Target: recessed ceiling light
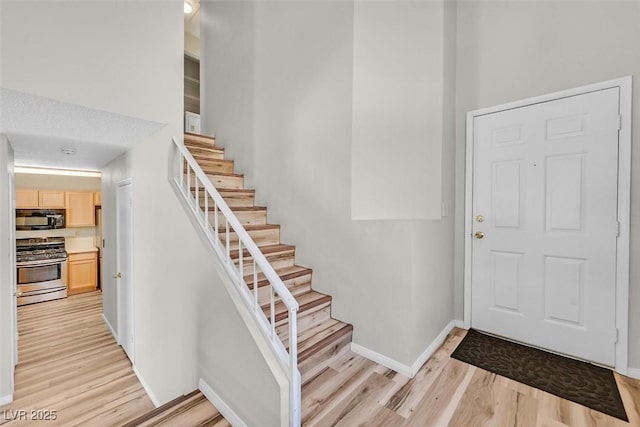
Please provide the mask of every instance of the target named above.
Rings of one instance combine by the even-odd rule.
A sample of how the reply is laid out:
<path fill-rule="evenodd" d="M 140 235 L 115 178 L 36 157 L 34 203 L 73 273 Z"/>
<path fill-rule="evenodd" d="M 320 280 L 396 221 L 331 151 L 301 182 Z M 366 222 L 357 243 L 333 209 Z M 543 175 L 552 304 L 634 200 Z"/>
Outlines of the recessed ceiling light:
<path fill-rule="evenodd" d="M 73 147 L 62 147 L 61 150 L 62 153 L 66 155 L 75 155 L 76 153 L 76 149 Z"/>
<path fill-rule="evenodd" d="M 191 0 L 185 0 L 184 3 L 184 12 L 185 14 L 189 14 L 191 13 L 193 9 L 193 5 Z"/>

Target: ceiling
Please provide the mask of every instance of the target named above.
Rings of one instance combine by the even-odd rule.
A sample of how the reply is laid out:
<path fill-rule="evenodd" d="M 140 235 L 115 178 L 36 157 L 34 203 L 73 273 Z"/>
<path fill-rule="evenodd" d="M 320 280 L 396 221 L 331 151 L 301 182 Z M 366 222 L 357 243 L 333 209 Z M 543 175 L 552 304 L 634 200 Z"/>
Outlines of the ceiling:
<path fill-rule="evenodd" d="M 184 14 L 184 24 L 185 32 L 190 34 L 199 39 L 200 37 L 200 0 L 193 0 L 193 11 L 189 14 Z"/>
<path fill-rule="evenodd" d="M 0 87 L 0 133 L 6 134 L 14 150 L 16 166 L 50 167 L 70 169 L 99 170 L 114 159 L 131 148 L 134 143 L 154 133 L 161 128 L 163 124 L 58 101 Z M 62 148 L 75 150 L 75 154 L 69 155 L 62 152 Z"/>

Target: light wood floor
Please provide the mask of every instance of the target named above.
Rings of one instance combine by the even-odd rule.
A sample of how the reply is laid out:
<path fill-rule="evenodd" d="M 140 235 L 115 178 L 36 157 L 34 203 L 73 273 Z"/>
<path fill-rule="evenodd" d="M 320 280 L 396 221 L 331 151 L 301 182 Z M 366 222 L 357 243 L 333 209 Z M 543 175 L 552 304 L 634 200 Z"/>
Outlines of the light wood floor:
<path fill-rule="evenodd" d="M 101 318 L 102 297 L 100 291 L 72 296 L 65 299 L 18 307 L 19 361 L 16 369 L 14 401 L 9 405 L 0 408 L 0 423 L 12 426 L 30 424 L 25 421 L 6 421 L 8 411 L 27 410 L 27 418 L 31 418 L 31 410 L 56 411 L 56 421 L 39 421 L 43 425 L 119 425 L 155 408 L 134 373 L 128 358 L 114 339 Z"/>
<path fill-rule="evenodd" d="M 19 362 L 16 369 L 14 401 L 8 405 L 0 407 L 0 425 L 11 426 L 28 425 L 99 426 L 120 426 L 130 422 L 136 425 L 174 425 L 185 422 L 185 426 L 196 420 L 216 420 L 209 425 L 227 425 L 212 405 L 199 394 L 167 410 L 157 409 L 145 423 L 136 421 L 155 408 L 133 371 L 129 360 L 122 349 L 115 341 L 102 319 L 102 294 L 98 291 L 74 296 L 65 299 L 18 307 L 19 353 Z M 32 410 L 55 411 L 55 420 L 32 421 Z M 17 419 L 18 411 L 26 411 L 26 419 Z M 191 411 L 187 414 L 183 414 L 185 407 Z"/>
<path fill-rule="evenodd" d="M 456 426 L 465 427 L 488 426 L 502 427 L 513 426 L 539 427 L 640 426 L 640 381 L 615 375 L 630 421 L 626 423 L 577 404 L 448 357 L 467 332 L 457 328 L 412 380 L 353 353 L 349 352 L 303 388 L 303 426 L 417 426 Z"/>
<path fill-rule="evenodd" d="M 630 421 L 626 423 L 582 406 L 450 358 L 450 354 L 464 336 L 465 331 L 456 329 L 412 380 L 348 351 L 303 387 L 303 424 L 310 426 L 453 426 L 468 427 L 472 426 L 579 427 L 598 426 L 617 427 L 640 426 L 640 382 L 615 374 Z M 101 294 L 97 292 L 75 296 L 62 300 L 19 307 L 20 361 L 16 371 L 15 402 L 0 408 L 0 425 L 13 426 L 29 424 L 24 421 L 8 421 L 13 410 L 56 410 L 57 420 L 30 424 L 49 425 L 67 425 L 114 426 L 127 424 L 154 408 L 132 370 L 126 355 L 113 339 L 101 318 Z M 170 416 L 159 415 L 166 420 L 159 424 L 174 425 L 179 420 L 182 425 L 229 425 L 219 418 L 203 424 L 199 420 L 203 410 L 216 415 L 216 410 L 199 396 L 194 396 Z"/>

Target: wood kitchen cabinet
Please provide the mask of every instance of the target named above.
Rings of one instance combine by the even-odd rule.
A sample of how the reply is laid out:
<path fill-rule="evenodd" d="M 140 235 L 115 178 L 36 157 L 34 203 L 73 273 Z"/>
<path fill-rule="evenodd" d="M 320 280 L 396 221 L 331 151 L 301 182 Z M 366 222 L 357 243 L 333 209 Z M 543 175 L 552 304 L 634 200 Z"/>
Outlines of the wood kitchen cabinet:
<path fill-rule="evenodd" d="M 95 206 L 94 201 L 94 192 L 65 192 L 66 200 L 66 227 L 80 227 L 95 226 L 95 221 L 94 210 Z"/>
<path fill-rule="evenodd" d="M 38 190 L 30 189 L 16 189 L 15 193 L 16 203 L 16 208 L 21 209 L 35 209 L 39 208 L 39 197 Z"/>
<path fill-rule="evenodd" d="M 65 208 L 65 191 L 47 190 L 25 189 L 16 189 L 16 208 L 21 209 L 36 209 L 40 208 L 59 209 Z"/>
<path fill-rule="evenodd" d="M 39 204 L 40 208 L 48 208 L 65 209 L 65 191 L 45 190 L 38 190 Z"/>
<path fill-rule="evenodd" d="M 68 255 L 67 263 L 68 279 L 67 283 L 68 289 L 68 295 L 71 295 L 86 292 L 95 291 L 97 288 L 97 252 L 82 252 L 80 253 L 72 253 Z"/>
<path fill-rule="evenodd" d="M 94 206 L 101 206 L 102 204 L 102 193 L 100 192 L 94 192 Z"/>

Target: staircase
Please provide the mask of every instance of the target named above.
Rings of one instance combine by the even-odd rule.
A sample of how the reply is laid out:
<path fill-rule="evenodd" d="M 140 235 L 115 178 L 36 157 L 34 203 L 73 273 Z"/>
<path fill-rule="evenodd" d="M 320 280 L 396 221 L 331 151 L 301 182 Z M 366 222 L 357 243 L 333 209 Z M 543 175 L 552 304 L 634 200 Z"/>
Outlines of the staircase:
<path fill-rule="evenodd" d="M 220 427 L 229 427 L 231 426 L 218 411 L 214 408 L 200 391 L 197 390 L 189 394 L 179 397 L 127 423 L 122 427 L 142 427 L 163 426 L 167 427 L 178 426 L 197 426 Z"/>
<path fill-rule="evenodd" d="M 331 296 L 312 290 L 312 269 L 296 264 L 295 247 L 280 241 L 280 225 L 268 223 L 267 207 L 255 206 L 255 190 L 245 188 L 243 175 L 235 173 L 233 160 L 224 159 L 224 149 L 215 145 L 215 138 L 185 132 L 184 145 L 222 197 L 299 305 L 297 317 L 297 364 L 303 385 L 324 370 L 338 356 L 348 351 L 352 336 L 352 325 L 341 322 L 331 317 Z M 213 208 L 215 202 L 197 185 L 197 180 L 186 164 L 186 158 L 182 170 L 193 201 L 199 205 L 199 212 L 208 212 L 206 220 L 213 230 L 217 229 L 218 236 L 229 257 L 241 273 L 248 288 L 256 297 L 259 306 L 287 350 L 289 349 L 289 312 L 287 306 L 273 291 L 273 286 L 263 272 L 254 273 L 255 263 L 249 251 L 243 248 L 240 252 L 238 237 L 233 229 L 227 230 L 224 214 Z"/>

